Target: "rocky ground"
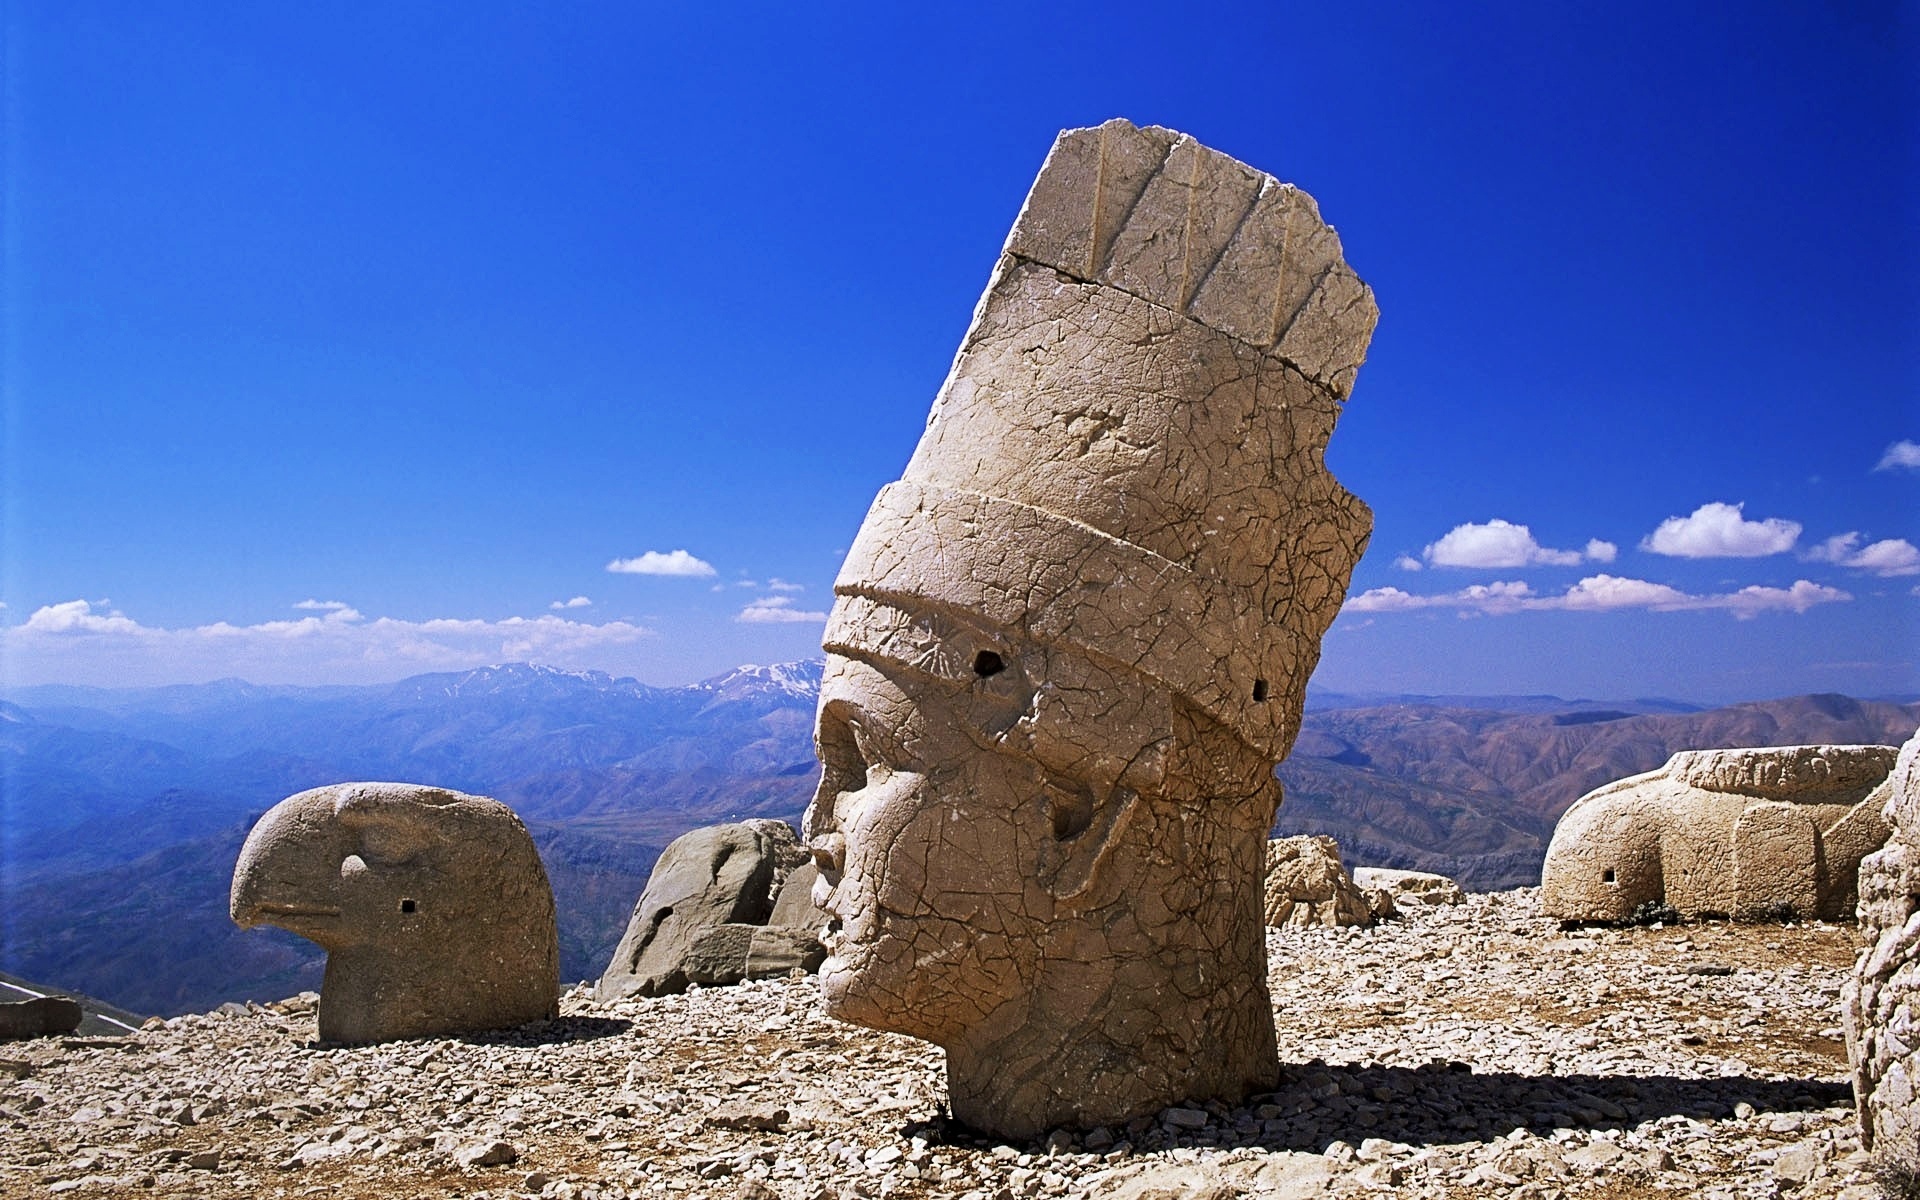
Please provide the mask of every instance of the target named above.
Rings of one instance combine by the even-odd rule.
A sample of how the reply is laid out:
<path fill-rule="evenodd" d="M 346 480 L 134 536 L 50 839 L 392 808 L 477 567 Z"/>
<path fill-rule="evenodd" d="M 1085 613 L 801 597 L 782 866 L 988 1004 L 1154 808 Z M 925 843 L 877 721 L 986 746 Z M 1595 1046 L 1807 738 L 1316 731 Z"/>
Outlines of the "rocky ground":
<path fill-rule="evenodd" d="M 128 1038 L 41 1039 L 0 1048 L 0 1195 L 227 1197 L 719 1197 L 725 1200 L 841 1200 L 848 1197 L 1120 1197 L 1141 1200 L 1398 1195 L 1424 1197 L 1876 1197 L 1857 1139 L 1836 1001 L 1855 946 L 1851 926 L 1696 924 L 1566 932 L 1538 913 L 1536 891 L 1520 890 L 1412 912 L 1371 930 L 1271 930 L 1269 946 L 1284 1083 L 1240 1107 L 1175 1108 L 1128 1124 L 1016 1146 L 977 1140 L 941 1121 L 942 1057 L 924 1044 L 852 1028 L 818 1015 L 816 982 L 808 976 L 601 1006 L 576 988 L 556 1022 L 503 1035 L 349 1048 L 316 1048 L 311 998 L 167 1020 Z"/>

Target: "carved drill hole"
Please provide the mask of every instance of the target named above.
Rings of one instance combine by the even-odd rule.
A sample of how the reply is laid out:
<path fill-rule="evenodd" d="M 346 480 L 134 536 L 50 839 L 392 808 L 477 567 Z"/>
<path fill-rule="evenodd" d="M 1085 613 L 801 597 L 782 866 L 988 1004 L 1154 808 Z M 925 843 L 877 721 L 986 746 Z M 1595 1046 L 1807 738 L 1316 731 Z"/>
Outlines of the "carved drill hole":
<path fill-rule="evenodd" d="M 1254 681 L 1252 692 L 1252 698 L 1255 703 L 1264 703 L 1268 696 L 1268 682 L 1262 678 Z"/>
<path fill-rule="evenodd" d="M 994 651 L 982 650 L 977 653 L 973 662 L 973 669 L 976 675 L 982 678 L 990 677 L 999 673 L 1005 669 L 1005 663 L 1001 656 Z"/>
<path fill-rule="evenodd" d="M 402 898 L 399 903 L 399 909 L 401 913 L 411 914 L 417 912 L 417 902 L 411 898 Z"/>
<path fill-rule="evenodd" d="M 1094 814 L 1093 796 L 1084 789 L 1069 789 L 1050 784 L 1045 789 L 1045 799 L 1055 841 L 1065 842 L 1077 837 L 1091 825 Z"/>
<path fill-rule="evenodd" d="M 1608 869 L 1603 872 L 1603 883 L 1612 884 L 1616 882 L 1616 873 L 1613 869 Z"/>

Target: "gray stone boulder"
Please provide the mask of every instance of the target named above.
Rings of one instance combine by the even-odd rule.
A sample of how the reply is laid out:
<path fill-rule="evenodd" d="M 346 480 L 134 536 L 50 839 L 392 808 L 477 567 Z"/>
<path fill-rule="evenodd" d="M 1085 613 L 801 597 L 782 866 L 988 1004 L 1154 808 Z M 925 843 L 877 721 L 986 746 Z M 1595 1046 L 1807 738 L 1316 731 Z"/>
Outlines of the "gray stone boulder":
<path fill-rule="evenodd" d="M 511 809 L 495 800 L 427 786 L 396 783 L 350 783 L 310 790 L 281 801 L 257 822 L 238 855 L 230 898 L 231 916 L 242 928 L 273 924 L 313 941 L 329 951 L 319 1002 L 318 1031 L 322 1041 L 360 1043 L 506 1028 L 557 1016 L 559 960 L 555 908 L 550 884 L 531 836 Z"/>
<path fill-rule="evenodd" d="M 1371 867 L 1355 867 L 1351 873 L 1352 881 L 1363 890 L 1374 889 L 1387 892 L 1396 906 L 1455 905 L 1465 902 L 1465 893 L 1457 882 L 1443 875 L 1418 871 Z"/>
<path fill-rule="evenodd" d="M 782 821 L 758 819 L 691 830 L 670 844 L 657 861 L 622 938 L 595 990 L 601 1000 L 677 993 L 692 983 L 712 985 L 783 974 L 796 966 L 814 970 L 826 954 L 815 935 L 825 920 L 813 921 L 798 899 L 789 899 L 784 910 L 796 924 L 769 928 L 782 888 L 812 857 L 793 829 Z"/>
<path fill-rule="evenodd" d="M 1336 842 L 1329 836 L 1305 835 L 1271 840 L 1267 848 L 1264 899 L 1265 923 L 1269 926 L 1369 926 L 1377 920 L 1396 915 L 1390 893 L 1378 888 L 1363 889 L 1344 871 Z"/>
<path fill-rule="evenodd" d="M 797 928 L 817 932 L 833 918 L 814 904 L 813 897 L 814 884 L 819 878 L 819 871 L 815 862 L 809 860 L 794 868 L 778 891 L 767 923 L 771 925 Z"/>
<path fill-rule="evenodd" d="M 69 1034 L 77 1030 L 84 1016 L 82 1006 L 70 998 L 59 996 L 47 996 L 16 1002 L 0 1004 L 0 1041 Z"/>
<path fill-rule="evenodd" d="M 1895 769 L 1865 803 L 1876 805 L 1891 829 L 1884 847 L 1864 860 L 1860 865 L 1858 918 L 1865 946 L 1842 993 L 1842 1013 L 1863 1141 L 1892 1174 L 1913 1186 L 1920 1181 L 1920 1021 L 1913 1015 L 1920 1010 L 1920 737 L 1920 732 L 1901 749 Z"/>
<path fill-rule="evenodd" d="M 1896 747 L 1818 745 L 1678 752 L 1661 769 L 1603 786 L 1576 801 L 1559 820 L 1542 866 L 1542 911 L 1566 920 L 1621 921 L 1650 906 L 1665 905 L 1684 915 L 1729 915 L 1746 919 L 1781 917 L 1842 919 L 1855 910 L 1859 861 L 1886 841 L 1888 827 L 1879 803 L 1867 799 L 1895 764 Z"/>

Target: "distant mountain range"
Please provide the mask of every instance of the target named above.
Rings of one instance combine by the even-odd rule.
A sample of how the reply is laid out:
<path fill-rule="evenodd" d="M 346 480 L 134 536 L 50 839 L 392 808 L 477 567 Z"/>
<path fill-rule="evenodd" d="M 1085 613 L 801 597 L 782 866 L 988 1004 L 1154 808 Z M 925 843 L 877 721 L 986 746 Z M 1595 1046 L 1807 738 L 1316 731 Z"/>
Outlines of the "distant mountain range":
<path fill-rule="evenodd" d="M 83 990 L 133 1011 L 167 1013 L 208 1008 L 226 999 L 272 998 L 317 985 L 322 956 L 311 944 L 277 931 L 242 933 L 226 919 L 227 884 L 240 841 L 257 815 L 290 793 L 348 779 L 422 782 L 493 796 L 513 806 L 528 824 L 547 864 L 560 908 L 563 976 L 589 979 L 600 972 L 662 846 L 689 827 L 756 815 L 797 821 L 818 779 L 810 738 L 822 664 L 814 661 L 742 669 L 684 688 L 653 688 L 629 679 L 518 664 L 416 677 L 380 687 L 260 687 L 237 681 L 133 691 L 50 686 L 17 690 L 0 703 L 0 970 Z M 1659 766 L 1675 749 L 1822 742 L 1903 742 L 1920 722 L 1920 706 L 1819 695 L 1706 710 L 1675 701 L 1571 702 L 1551 697 L 1344 696 L 1314 692 L 1296 751 L 1279 770 L 1287 795 L 1277 830 L 1333 833 L 1351 863 L 1438 869 L 1482 890 L 1534 882 L 1553 821 L 1580 794 L 1610 780 Z"/>

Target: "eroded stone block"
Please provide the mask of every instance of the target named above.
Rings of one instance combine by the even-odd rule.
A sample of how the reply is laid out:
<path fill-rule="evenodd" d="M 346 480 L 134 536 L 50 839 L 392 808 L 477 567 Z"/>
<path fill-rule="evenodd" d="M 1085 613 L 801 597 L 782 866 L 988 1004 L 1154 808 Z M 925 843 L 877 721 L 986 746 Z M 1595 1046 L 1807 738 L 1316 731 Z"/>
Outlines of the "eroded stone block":
<path fill-rule="evenodd" d="M 1663 904 L 1683 914 L 1841 919 L 1855 908 L 1859 861 L 1886 840 L 1888 826 L 1868 794 L 1891 770 L 1898 749 L 1884 746 L 1803 746 L 1680 752 L 1661 769 L 1604 786 L 1577 800 L 1558 821 L 1543 867 L 1541 907 L 1551 915 L 1572 920 L 1626 920 L 1643 907 Z"/>
<path fill-rule="evenodd" d="M 680 993 L 691 983 L 733 983 L 752 976 L 744 973 L 750 938 L 738 939 L 737 954 L 724 936 L 695 960 L 694 952 L 703 939 L 721 926 L 757 927 L 769 924 L 777 895 L 791 873 L 808 862 L 808 852 L 793 829 L 783 821 L 759 819 L 693 829 L 671 843 L 658 859 L 621 940 L 595 990 L 601 1000 Z M 741 971 L 728 978 L 721 961 L 736 962 Z M 824 920 L 803 931 L 810 937 Z"/>
<path fill-rule="evenodd" d="M 1335 840 L 1314 834 L 1272 840 L 1268 844 L 1264 885 L 1264 920 L 1267 925 L 1277 927 L 1295 926 L 1328 927 L 1370 926 L 1374 921 L 1395 915 L 1394 901 L 1386 890 L 1363 888 L 1345 872 Z"/>
<path fill-rule="evenodd" d="M 244 928 L 270 923 L 305 937 L 329 951 L 317 1016 L 322 1040 L 353 1043 L 511 1027 L 558 1014 L 558 942 L 552 889 L 531 838 L 511 809 L 492 799 L 407 783 L 351 783 L 305 791 L 278 803 L 257 822 L 238 855 L 230 899 L 232 918 Z"/>
<path fill-rule="evenodd" d="M 1373 299 L 1342 264 L 1338 241 L 1305 194 L 1172 131 L 1117 122 L 1061 134 L 1021 212 L 903 478 L 878 495 L 837 579 L 816 741 L 825 773 L 806 826 L 821 872 L 815 899 L 843 925 L 821 981 L 829 1012 L 845 1020 L 925 1038 L 946 1048 L 954 1116 L 1004 1137 L 1114 1122 L 1185 1099 L 1236 1099 L 1276 1078 L 1260 907 L 1266 836 L 1280 795 L 1271 768 L 1292 747 L 1307 679 L 1371 527 L 1371 513 L 1327 473 L 1321 455 L 1374 324 Z"/>

